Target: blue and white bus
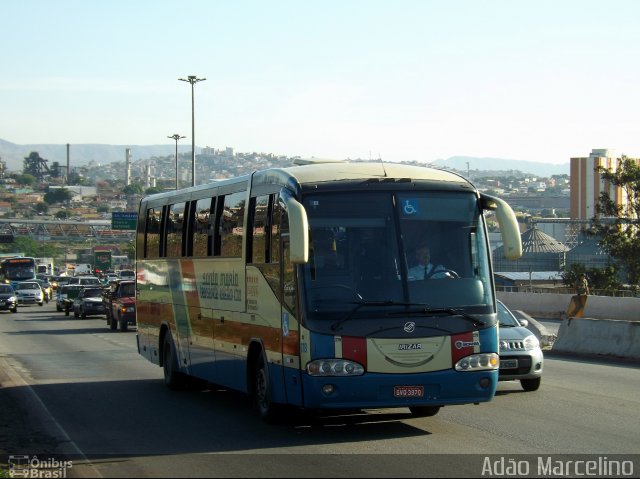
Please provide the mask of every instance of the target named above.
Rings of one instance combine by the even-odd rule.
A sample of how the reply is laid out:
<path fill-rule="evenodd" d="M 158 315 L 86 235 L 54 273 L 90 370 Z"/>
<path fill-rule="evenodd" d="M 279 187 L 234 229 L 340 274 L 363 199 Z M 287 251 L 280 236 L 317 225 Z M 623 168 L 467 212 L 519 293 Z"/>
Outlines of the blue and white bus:
<path fill-rule="evenodd" d="M 165 383 L 172 388 L 180 387 L 188 375 L 249 394 L 263 419 L 272 419 L 284 404 L 305 409 L 349 409 L 403 407 L 420 416 L 433 416 L 444 406 L 484 402 L 493 399 L 498 381 L 499 356 L 495 295 L 485 214 L 495 214 L 500 226 L 506 255 L 518 258 L 522 251 L 516 217 L 505 201 L 482 194 L 461 175 L 430 168 L 387 163 L 310 161 L 290 167 L 269 169 L 240 177 L 146 197 L 141 200 L 136 240 L 137 308 L 137 336 L 139 353 L 163 368 Z M 413 281 L 408 272 L 414 261 L 412 250 L 427 240 L 434 263 L 446 265 L 446 274 Z"/>

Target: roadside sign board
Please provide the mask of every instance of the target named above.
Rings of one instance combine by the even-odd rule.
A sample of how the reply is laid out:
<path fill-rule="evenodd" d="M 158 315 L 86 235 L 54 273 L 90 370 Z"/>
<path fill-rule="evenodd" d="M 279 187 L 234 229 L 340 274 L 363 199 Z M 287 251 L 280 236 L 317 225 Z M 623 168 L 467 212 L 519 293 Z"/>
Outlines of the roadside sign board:
<path fill-rule="evenodd" d="M 137 212 L 112 212 L 112 229 L 117 230 L 136 230 L 137 222 Z"/>

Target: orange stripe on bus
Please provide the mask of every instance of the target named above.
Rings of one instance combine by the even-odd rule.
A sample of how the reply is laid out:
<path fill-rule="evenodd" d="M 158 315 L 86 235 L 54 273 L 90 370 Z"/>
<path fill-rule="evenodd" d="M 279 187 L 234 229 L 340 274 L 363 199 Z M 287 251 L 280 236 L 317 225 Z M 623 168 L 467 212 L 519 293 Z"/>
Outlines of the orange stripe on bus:
<path fill-rule="evenodd" d="M 197 284 L 194 261 L 190 259 L 182 259 L 180 262 L 181 270 L 184 283 L 193 286 L 189 288 L 185 288 L 185 295 L 186 305 L 189 307 L 200 307 L 200 301 L 196 285 Z"/>

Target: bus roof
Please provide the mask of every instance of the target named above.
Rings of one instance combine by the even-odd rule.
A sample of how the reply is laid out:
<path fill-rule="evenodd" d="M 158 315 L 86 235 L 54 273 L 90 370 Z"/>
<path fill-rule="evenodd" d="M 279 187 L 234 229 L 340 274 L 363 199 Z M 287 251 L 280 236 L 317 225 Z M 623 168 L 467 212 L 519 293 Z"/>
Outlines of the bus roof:
<path fill-rule="evenodd" d="M 281 169 L 293 177 L 301 184 L 329 181 L 383 178 L 407 178 L 421 180 L 442 181 L 469 184 L 464 178 L 457 174 L 447 171 L 424 166 L 418 166 L 395 163 L 371 162 L 319 162 L 289 167 Z"/>
<path fill-rule="evenodd" d="M 351 162 L 332 160 L 311 160 L 298 161 L 294 166 L 261 170 L 254 173 L 254 182 L 288 185 L 293 189 L 300 185 L 335 181 L 381 179 L 390 178 L 442 182 L 468 186 L 472 186 L 465 178 L 458 174 L 444 170 L 429 167 L 394 163 L 372 162 Z M 171 198 L 172 201 L 188 201 L 196 191 L 212 188 L 224 188 L 230 185 L 241 183 L 247 183 L 252 175 L 244 175 L 184 189 L 177 191 L 173 190 L 144 197 L 143 202 L 163 203 L 163 199 Z"/>

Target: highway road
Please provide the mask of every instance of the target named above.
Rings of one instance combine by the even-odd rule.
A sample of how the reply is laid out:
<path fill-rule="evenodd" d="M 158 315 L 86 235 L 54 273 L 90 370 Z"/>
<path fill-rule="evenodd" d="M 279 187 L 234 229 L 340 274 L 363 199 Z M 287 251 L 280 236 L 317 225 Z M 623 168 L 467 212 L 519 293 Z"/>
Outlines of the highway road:
<path fill-rule="evenodd" d="M 58 440 L 58 448 L 51 453 L 69 453 L 74 465 L 66 476 L 104 477 L 480 477 L 487 467 L 513 457 L 524 462 L 575 454 L 607 465 L 612 461 L 627 461 L 637 477 L 640 446 L 640 368 L 635 365 L 553 356 L 546 357 L 542 386 L 537 392 L 524 392 L 518 382 L 500 382 L 495 400 L 485 404 L 446 407 L 434 418 L 413 418 L 406 409 L 388 409 L 329 416 L 292 414 L 280 425 L 265 425 L 251 409 L 244 395 L 212 387 L 175 392 L 164 388 L 161 370 L 137 355 L 135 331 L 124 333 L 108 330 L 104 318 L 75 319 L 56 312 L 53 303 L 42 306 L 23 307 L 18 314 L 0 313 L 0 363 L 14 386 L 32 398 L 24 403 L 40 412 L 38 418 Z"/>

